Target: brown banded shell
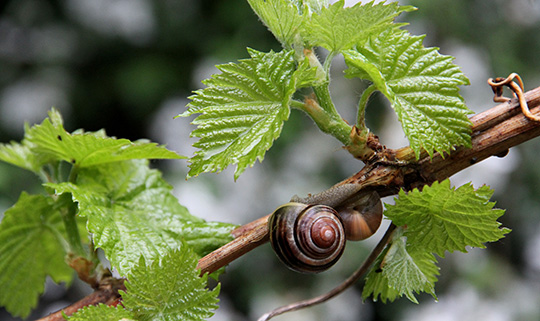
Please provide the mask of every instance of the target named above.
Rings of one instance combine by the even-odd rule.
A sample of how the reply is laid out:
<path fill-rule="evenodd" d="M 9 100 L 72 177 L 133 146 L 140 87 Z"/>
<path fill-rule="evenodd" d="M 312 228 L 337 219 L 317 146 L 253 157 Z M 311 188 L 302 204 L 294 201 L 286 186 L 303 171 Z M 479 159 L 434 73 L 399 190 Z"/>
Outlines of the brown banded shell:
<path fill-rule="evenodd" d="M 342 255 L 346 242 L 344 226 L 338 214 L 333 208 L 323 205 L 308 205 L 300 203 L 288 203 L 278 208 L 269 219 L 270 242 L 280 260 L 292 270 L 305 273 L 316 273 L 326 270 L 337 262 Z"/>

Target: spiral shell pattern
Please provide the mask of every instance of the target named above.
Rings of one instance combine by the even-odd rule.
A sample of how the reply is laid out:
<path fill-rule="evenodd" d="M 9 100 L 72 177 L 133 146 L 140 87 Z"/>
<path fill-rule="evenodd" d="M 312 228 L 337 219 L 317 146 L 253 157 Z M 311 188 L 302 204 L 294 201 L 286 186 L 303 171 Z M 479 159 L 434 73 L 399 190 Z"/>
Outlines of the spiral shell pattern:
<path fill-rule="evenodd" d="M 292 270 L 305 273 L 316 273 L 326 270 L 337 262 L 342 255 L 346 242 L 344 226 L 338 214 L 333 208 L 322 205 L 309 205 L 298 203 L 288 203 L 278 208 L 271 217 L 269 221 L 270 238 L 272 246 L 278 257 Z"/>

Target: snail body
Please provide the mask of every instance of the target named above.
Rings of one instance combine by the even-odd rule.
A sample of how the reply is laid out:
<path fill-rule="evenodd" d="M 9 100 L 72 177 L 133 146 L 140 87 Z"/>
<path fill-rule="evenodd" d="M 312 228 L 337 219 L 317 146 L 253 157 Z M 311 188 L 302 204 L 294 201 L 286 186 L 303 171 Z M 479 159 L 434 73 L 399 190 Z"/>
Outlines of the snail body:
<path fill-rule="evenodd" d="M 362 196 L 362 197 L 351 206 L 339 210 L 339 214 L 344 224 L 347 240 L 356 241 L 363 240 L 374 234 L 378 229 L 382 221 L 383 206 L 379 196 L 376 192 L 372 192 Z"/>
<path fill-rule="evenodd" d="M 340 207 L 337 211 L 333 208 L 325 205 L 309 205 L 293 202 L 282 205 L 272 214 L 268 222 L 271 244 L 279 259 L 289 268 L 296 271 L 306 273 L 316 273 L 326 270 L 337 262 L 341 256 L 345 247 L 346 240 L 363 240 L 375 233 L 381 223 L 383 210 L 380 198 L 376 192 L 371 192 L 363 195 L 351 204 Z"/>

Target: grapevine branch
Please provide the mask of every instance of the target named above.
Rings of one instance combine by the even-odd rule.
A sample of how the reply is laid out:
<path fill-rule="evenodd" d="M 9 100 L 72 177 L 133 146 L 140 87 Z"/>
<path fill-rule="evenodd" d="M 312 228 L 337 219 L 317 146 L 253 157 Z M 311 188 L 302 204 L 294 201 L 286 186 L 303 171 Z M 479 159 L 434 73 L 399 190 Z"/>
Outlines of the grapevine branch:
<path fill-rule="evenodd" d="M 401 189 L 409 190 L 422 187 L 437 181 L 443 180 L 464 169 L 492 156 L 503 157 L 511 147 L 516 146 L 540 135 L 540 122 L 525 116 L 521 110 L 520 100 L 525 101 L 529 112 L 537 118 L 540 113 L 540 87 L 524 93 L 514 93 L 518 96 L 470 118 L 472 125 L 472 148 L 458 147 L 449 154 L 443 155 L 436 153 L 431 160 L 427 154 L 422 154 L 418 162 L 413 150 L 408 147 L 397 149 L 386 149 L 375 159 L 367 163 L 361 171 L 325 191 L 300 200 L 306 203 L 317 203 L 336 207 L 344 204 L 365 191 L 376 191 L 382 197 L 396 194 Z M 267 225 L 269 214 L 232 231 L 234 239 L 230 242 L 199 260 L 197 267 L 204 274 L 213 272 L 268 241 L 268 229 Z M 83 306 L 114 302 L 118 297 L 119 286 L 115 286 L 116 291 L 107 291 L 96 300 L 84 301 L 92 295 L 74 304 L 43 319 L 48 321 L 63 320 L 62 311 L 69 315 Z M 354 275 L 354 281 L 361 277 L 377 257 L 376 253 L 389 241 L 385 238 L 379 244 Z M 340 197 L 335 199 L 334 189 L 347 186 L 341 190 Z M 509 82 L 501 85 L 507 85 L 513 90 Z M 335 294 L 341 293 L 346 287 Z"/>
<path fill-rule="evenodd" d="M 471 117 L 472 127 L 472 148 L 458 147 L 448 155 L 435 154 L 432 160 L 426 155 L 416 163 L 407 163 L 392 161 L 392 159 L 398 159 L 402 161 L 413 161 L 415 157 L 414 152 L 408 147 L 395 150 L 386 150 L 386 155 L 389 160 L 379 160 L 366 164 L 362 170 L 356 174 L 335 185 L 330 189 L 303 199 L 304 202 L 322 204 L 336 207 L 360 193 L 369 190 L 376 190 L 381 197 L 397 194 L 400 189 L 410 190 L 414 188 L 421 188 L 434 182 L 443 180 L 464 169 L 492 156 L 505 156 L 508 149 L 540 135 L 540 122 L 529 119 L 521 111 L 518 99 L 513 99 Z M 199 262 L 198 267 L 202 274 L 211 273 L 267 241 L 268 237 L 267 221 L 270 215 L 268 215 L 235 229 L 232 233 L 236 239 L 202 258 Z M 532 114 L 540 114 L 540 87 L 523 94 Z M 346 196 L 342 194 L 340 199 L 336 199 L 331 191 L 337 187 L 346 185 L 354 186 Z"/>
<path fill-rule="evenodd" d="M 115 305 L 119 303 L 121 298 L 119 290 L 126 291 L 123 279 L 115 279 L 111 277 L 103 279 L 98 289 L 89 295 L 67 307 L 51 314 L 39 320 L 42 321 L 65 321 L 63 314 L 70 316 L 78 310 L 86 306 L 102 304 L 111 305 Z"/>

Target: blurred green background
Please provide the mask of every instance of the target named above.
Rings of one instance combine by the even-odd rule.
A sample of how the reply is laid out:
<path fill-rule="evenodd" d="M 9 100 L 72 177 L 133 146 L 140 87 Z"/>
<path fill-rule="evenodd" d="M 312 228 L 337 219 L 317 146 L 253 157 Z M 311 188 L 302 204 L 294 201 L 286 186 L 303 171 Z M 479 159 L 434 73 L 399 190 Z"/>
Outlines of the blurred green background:
<path fill-rule="evenodd" d="M 10 0 L 0 3 L 0 142 L 22 139 L 24 122 L 40 123 L 53 105 L 64 114 L 66 129 L 106 130 L 109 135 L 129 139 L 149 138 L 184 155 L 192 155 L 189 119 L 172 119 L 184 110 L 191 91 L 202 87 L 200 81 L 216 72 L 214 65 L 247 57 L 246 46 L 262 51 L 280 50 L 279 45 L 251 11 L 245 0 Z M 540 138 L 512 149 L 506 158 L 488 160 L 455 176 L 452 181 L 456 186 L 472 180 L 476 187 L 486 183 L 494 189 L 497 206 L 508 210 L 500 220 L 513 231 L 506 238 L 484 250 L 472 249 L 469 254 L 453 253 L 440 260 L 441 275 L 436 287 L 439 303 L 426 295 L 418 295 L 422 304 L 416 305 L 402 299 L 387 305 L 361 300 L 361 284 L 328 303 L 315 308 L 275 318 L 282 320 L 540 320 Z M 359 170 L 363 166 L 341 149 L 337 141 L 320 133 L 304 115 L 294 111 L 280 138 L 266 155 L 264 164 L 258 163 L 234 182 L 231 168 L 220 174 L 207 174 L 185 181 L 186 161 L 153 162 L 175 187 L 174 193 L 192 213 L 208 219 L 242 224 L 268 213 L 295 194 L 303 195 L 322 190 Z M 443 54 L 453 55 L 472 83 L 461 91 L 469 107 L 478 112 L 494 106 L 486 78 L 520 73 L 528 90 L 540 85 L 540 2 L 536 0 L 410 0 L 399 3 L 416 5 L 420 9 L 399 18 L 410 23 L 406 28 L 414 34 L 427 34 L 425 44 L 439 47 Z M 364 242 L 348 245 L 344 258 L 331 270 L 315 276 L 299 275 L 284 268 L 277 260 L 268 245 L 258 249 L 233 263 L 222 278 L 221 307 L 211 320 L 253 320 L 274 307 L 325 292 L 347 277 L 360 263 L 380 235 Z M 407 143 L 389 106 L 379 95 L 368 108 L 368 123 L 388 147 L 399 147 Z M 338 57 L 333 66 L 332 92 L 339 110 L 346 119 L 353 120 L 357 101 L 366 83 L 342 79 L 343 61 Z M 0 163 L 0 208 L 2 212 L 14 203 L 22 190 L 34 191 L 38 180 L 33 175 Z M 68 289 L 48 282 L 46 294 L 31 319 L 35 319 L 81 298 L 91 290 L 78 282 Z M 7 313 L 0 309 L 0 320 L 12 320 Z"/>

